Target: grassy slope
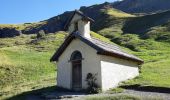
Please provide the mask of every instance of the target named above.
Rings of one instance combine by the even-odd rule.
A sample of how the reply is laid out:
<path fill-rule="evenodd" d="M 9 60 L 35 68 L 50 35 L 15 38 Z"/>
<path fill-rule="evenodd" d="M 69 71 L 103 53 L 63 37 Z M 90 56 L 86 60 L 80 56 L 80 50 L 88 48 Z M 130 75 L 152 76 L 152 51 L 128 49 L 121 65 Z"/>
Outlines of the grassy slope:
<path fill-rule="evenodd" d="M 170 62 L 170 44 L 168 43 L 166 43 L 154 42 L 154 45 L 152 46 L 155 46 L 153 50 L 151 48 L 150 50 L 146 49 L 141 50 L 141 52 L 134 52 L 134 53 L 145 60 L 145 64 L 142 67 L 140 76 L 138 77 L 134 80 L 129 81 L 128 84 L 139 84 L 144 86 L 146 85 L 150 86 L 163 87 L 169 87 L 170 89 L 170 72 L 169 74 L 170 68 L 169 66 Z M 150 40 L 147 41 L 150 42 Z M 138 45 L 137 47 L 139 47 Z"/>
<path fill-rule="evenodd" d="M 170 72 L 169 74 L 170 68 L 169 66 L 170 62 L 170 45 L 168 39 L 170 39 L 170 36 L 167 34 L 170 34 L 169 29 L 169 22 L 163 23 L 165 24 L 161 24 L 158 26 L 154 26 L 154 24 L 159 22 L 156 22 L 156 19 L 159 19 L 161 21 L 167 20 L 168 18 L 169 12 L 165 12 L 161 14 L 151 15 L 148 16 L 150 17 L 131 17 L 133 16 L 126 17 L 126 16 L 123 18 L 117 17 L 111 14 L 103 19 L 108 22 L 107 23 L 107 27 L 103 26 L 101 27 L 105 27 L 98 30 L 97 30 L 99 34 L 104 36 L 108 38 L 112 41 L 118 44 L 127 48 L 131 49 L 133 51 L 128 51 L 136 55 L 141 58 L 145 61 L 145 63 L 142 67 L 140 76 L 133 80 L 128 81 L 126 84 L 135 84 L 146 85 L 155 86 L 166 87 L 170 87 Z M 146 39 L 141 38 L 141 33 L 129 34 L 124 34 L 122 30 L 120 29 L 124 28 L 124 23 L 122 23 L 127 21 L 130 22 L 137 22 L 134 24 L 130 23 L 130 25 L 127 25 L 127 30 L 132 29 L 133 27 L 134 31 L 137 26 L 136 31 L 140 30 L 138 28 L 142 29 L 142 27 L 143 26 L 143 31 L 145 29 L 146 25 L 143 25 L 144 23 L 147 23 L 147 27 L 151 30 L 148 32 L 142 34 L 147 34 L 151 35 L 152 32 L 152 36 L 148 36 L 148 38 Z M 159 39 L 159 41 L 158 42 L 156 38 L 152 38 L 156 35 L 156 37 L 158 37 L 165 36 Z M 136 21 L 136 19 L 140 20 L 140 22 Z M 140 18 L 141 19 L 143 20 L 141 22 Z M 152 21 L 154 22 L 156 23 L 152 23 Z M 137 27 L 141 25 L 142 24 L 142 26 Z"/>
<path fill-rule="evenodd" d="M 168 11 L 156 14 L 143 16 L 136 17 L 138 16 L 131 15 L 112 9 L 105 10 L 107 9 L 104 10 L 100 12 L 103 13 L 100 17 L 100 19 L 95 22 L 96 26 L 94 24 L 94 28 L 91 29 L 93 29 L 98 33 L 108 38 L 113 38 L 118 35 L 121 35 L 122 33 L 127 34 L 127 33 L 139 35 L 142 39 L 154 39 L 157 41 L 170 41 L 170 11 Z M 120 14 L 121 13 L 123 14 Z"/>
<path fill-rule="evenodd" d="M 67 35 L 67 33 L 63 32 L 59 32 L 56 34 L 50 34 L 46 35 L 45 39 L 36 40 L 34 35 L 24 35 L 13 38 L 1 38 L 0 41 L 0 70 L 0 99 L 5 98 L 9 96 L 18 94 L 25 91 L 30 91 L 32 90 L 50 86 L 55 85 L 56 79 L 56 70 L 57 70 L 54 63 L 50 63 L 49 60 L 56 48 L 58 48 L 64 40 Z M 93 32 L 91 32 L 92 37 L 98 38 L 104 41 L 109 42 L 111 42 L 109 40 Z M 30 41 L 35 41 L 33 42 Z"/>
<path fill-rule="evenodd" d="M 7 96 L 16 94 L 20 93 L 24 91 L 30 91 L 30 90 L 44 87 L 53 85 L 55 84 L 56 74 L 56 69 L 55 64 L 49 62 L 49 60 L 52 55 L 57 47 L 62 43 L 64 39 L 66 34 L 62 32 L 59 32 L 59 33 L 55 35 L 51 34 L 47 35 L 45 39 L 43 39 L 33 42 L 35 43 L 30 43 L 33 39 L 31 38 L 35 38 L 35 35 L 23 35 L 18 37 L 12 38 L 8 38 L 0 39 L 0 54 L 3 56 L 0 56 L 0 96 L 4 97 Z"/>
<path fill-rule="evenodd" d="M 0 95 L 15 94 L 19 93 L 22 91 L 26 91 L 47 86 L 55 84 L 55 68 L 53 63 L 49 63 L 49 59 L 53 53 L 55 48 L 59 46 L 62 43 L 65 36 L 61 33 L 56 35 L 48 35 L 46 40 L 40 40 L 32 44 L 27 44 L 36 36 L 23 36 L 12 38 L 1 39 L 0 44 L 0 54 L 3 56 L 0 56 L 0 79 L 1 77 L 0 84 L 1 90 Z M 122 17 L 117 17 L 114 15 L 118 12 L 110 11 L 110 9 L 107 11 L 102 11 L 103 14 L 101 18 L 95 22 L 96 25 L 95 30 L 100 34 L 108 38 L 112 41 L 122 46 L 129 48 L 130 50 L 126 49 L 130 52 L 144 59 L 145 63 L 142 67 L 140 76 L 133 80 L 127 82 L 124 84 L 137 84 L 155 86 L 166 87 L 170 87 L 170 78 L 169 80 L 170 74 L 169 72 L 170 70 L 169 66 L 170 62 L 170 46 L 169 41 L 165 41 L 159 42 L 152 38 L 146 39 L 141 39 L 139 34 L 123 34 L 122 29 L 126 20 L 136 18 L 133 15 L 127 16 L 123 17 L 124 14 L 121 14 Z M 108 40 L 101 36 L 94 33 L 92 33 L 92 36 L 99 38 L 109 42 Z M 157 29 L 161 27 L 166 27 L 168 30 L 169 22 L 164 24 L 157 27 L 151 27 Z M 160 31 L 155 32 L 164 32 L 161 28 Z M 169 34 L 169 30 L 165 33 Z"/>
<path fill-rule="evenodd" d="M 132 15 L 121 11 L 116 9 L 110 8 L 106 9 L 104 9 L 103 12 L 107 14 L 118 18 L 122 18 L 131 17 L 135 17 L 135 15 Z"/>
<path fill-rule="evenodd" d="M 6 34 L 10 34 L 8 30 L 7 32 L 7 29 L 12 29 L 11 32 L 11 34 L 13 29 L 14 33 L 16 31 L 22 32 L 24 34 L 34 34 L 36 33 L 32 31 L 32 33 L 30 32 L 26 32 L 29 30 L 40 30 L 42 29 L 37 29 L 40 27 L 47 24 L 47 21 L 43 21 L 35 23 L 31 23 L 17 24 L 0 24 L 0 29 L 1 33 L 0 34 L 3 34 L 4 31 Z"/>
<path fill-rule="evenodd" d="M 124 25 L 123 29 L 122 29 L 124 33 L 132 33 L 140 35 L 140 37 L 145 39 L 152 38 L 156 40 L 163 41 L 161 40 L 166 41 L 170 41 L 170 29 L 169 25 L 170 21 L 170 11 L 166 11 L 166 12 L 159 13 L 157 14 L 149 15 L 138 17 L 132 18 L 127 21 L 126 22 Z"/>
<path fill-rule="evenodd" d="M 99 17 L 101 18 L 97 19 L 96 19 L 95 23 L 92 27 L 93 30 L 101 35 L 106 36 L 104 37 L 110 38 L 114 37 L 116 35 L 120 35 L 118 34 L 123 33 L 122 28 L 124 27 L 124 23 L 129 19 L 137 17 L 134 15 L 128 14 L 118 10 L 110 8 L 106 9 L 103 9 L 100 11 L 101 15 Z"/>

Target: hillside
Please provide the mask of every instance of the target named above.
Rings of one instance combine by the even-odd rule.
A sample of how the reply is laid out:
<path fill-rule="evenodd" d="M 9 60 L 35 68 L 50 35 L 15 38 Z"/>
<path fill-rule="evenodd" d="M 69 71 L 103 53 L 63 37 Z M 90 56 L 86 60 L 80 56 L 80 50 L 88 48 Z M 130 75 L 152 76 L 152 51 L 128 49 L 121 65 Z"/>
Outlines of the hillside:
<path fill-rule="evenodd" d="M 0 55 L 1 53 L 0 60 L 0 99 L 13 95 L 15 95 L 24 91 L 27 91 L 44 87 L 50 86 L 55 84 L 55 77 L 56 69 L 55 65 L 56 64 L 50 63 L 49 59 L 54 51 L 58 46 L 60 46 L 64 39 L 67 34 L 64 32 L 60 32 L 57 34 L 50 34 L 44 38 L 42 39 L 36 39 L 36 35 L 23 35 L 12 38 L 6 38 L 0 39 Z"/>
<path fill-rule="evenodd" d="M 56 64 L 50 62 L 50 59 L 53 54 L 57 48 L 61 45 L 68 34 L 69 33 L 63 32 L 65 31 L 61 31 L 54 34 L 48 34 L 44 37 L 39 39 L 37 39 L 35 34 L 17 36 L 13 38 L 1 38 L 0 41 L 0 93 L 0 99 L 6 98 L 15 95 L 19 94 L 25 91 L 29 91 L 34 90 L 41 88 L 52 86 L 56 85 L 56 70 L 57 72 Z M 107 42 L 111 42 L 108 39 L 93 32 L 91 32 L 91 36 L 102 40 Z"/>
<path fill-rule="evenodd" d="M 22 93 L 22 92 L 27 91 L 35 90 L 41 88 L 55 85 L 56 74 L 56 70 L 55 64 L 49 62 L 50 57 L 54 52 L 61 44 L 65 38 L 68 34 L 65 32 L 59 30 L 63 30 L 63 26 L 67 19 L 73 11 L 69 12 L 66 12 L 62 14 L 41 22 L 37 23 L 27 23 L 19 25 L 0 25 L 0 62 L 0 99 Z M 143 59 L 144 59 L 145 63 L 142 67 L 140 76 L 133 80 L 130 80 L 124 84 L 128 85 L 132 85 L 136 84 L 144 86 L 165 87 L 170 89 L 170 67 L 169 69 L 170 60 L 170 11 L 166 11 L 159 13 L 149 15 L 141 16 L 132 15 L 113 8 L 113 3 L 105 3 L 103 4 L 95 5 L 88 7 L 82 7 L 79 9 L 87 15 L 96 20 L 92 25 L 92 30 L 97 33 L 92 32 L 91 34 L 92 36 L 108 42 L 113 42 L 121 46 L 126 50 L 134 54 Z M 41 30 L 48 34 L 44 38 L 40 39 L 36 39 L 36 34 Z M 12 37 L 14 38 L 7 38 Z"/>
<path fill-rule="evenodd" d="M 170 1 L 168 0 L 123 0 L 115 3 L 113 3 L 113 7 L 117 9 L 121 10 L 128 13 L 144 13 L 142 14 L 156 13 L 164 11 L 170 10 Z"/>
<path fill-rule="evenodd" d="M 19 94 L 25 91 L 29 91 L 34 90 L 45 87 L 55 86 L 56 76 L 56 70 L 55 64 L 49 62 L 49 60 L 56 48 L 58 48 L 64 40 L 68 34 L 64 32 L 58 32 L 58 33 L 46 35 L 43 39 L 36 39 L 36 35 L 23 35 L 12 38 L 1 38 L 0 44 L 0 55 L 1 53 L 0 60 L 1 60 L 0 65 L 0 79 L 1 77 L 0 84 L 0 99 L 8 97 Z M 149 39 L 146 40 L 140 39 L 138 35 L 132 34 L 125 34 L 115 38 L 119 40 L 118 44 L 131 49 L 123 48 L 123 49 L 134 54 L 143 59 L 145 63 L 142 67 L 140 76 L 133 80 L 130 80 L 123 84 L 129 85 L 138 84 L 144 86 L 166 87 L 170 87 L 170 78 L 169 80 L 170 75 L 169 71 L 170 71 L 169 65 L 170 61 L 170 54 L 169 47 L 170 49 L 170 44 L 165 42 L 157 42 L 153 40 Z M 107 42 L 112 42 L 108 39 L 103 37 L 91 31 L 92 36 L 100 39 Z"/>
<path fill-rule="evenodd" d="M 149 15 L 138 17 L 131 19 L 127 20 L 123 28 L 122 29 L 124 33 L 132 33 L 139 34 L 141 38 L 148 39 L 148 38 L 152 38 L 156 40 L 165 41 L 169 41 L 170 39 L 170 25 L 169 27 L 170 19 L 170 11 L 168 11 L 164 12 L 155 14 Z"/>
<path fill-rule="evenodd" d="M 160 26 L 167 23 L 170 16 L 169 15 L 169 11 L 170 5 L 169 7 L 170 1 L 168 0 L 124 0 L 118 2 L 110 3 L 106 2 L 102 4 L 98 4 L 87 7 L 83 6 L 80 9 L 83 13 L 92 18 L 95 19 L 95 23 L 92 24 L 92 30 L 97 32 L 98 31 L 105 28 L 112 26 L 114 29 L 113 31 L 121 33 L 125 33 L 134 32 L 139 29 L 139 31 L 137 31 L 137 33 L 141 30 L 146 32 L 147 29 L 151 28 L 155 26 Z M 55 16 L 46 20 L 35 23 L 28 23 L 17 25 L 0 25 L 0 37 L 12 37 L 17 36 L 21 34 L 34 34 L 40 31 L 40 30 L 44 30 L 46 34 L 47 33 L 54 33 L 58 31 L 63 31 L 63 27 L 66 22 L 68 17 L 74 12 L 72 11 L 68 11 L 70 12 L 64 12 L 63 14 Z M 150 15 L 142 16 L 142 17 L 129 14 L 132 10 L 135 13 L 148 13 L 144 11 L 136 11 L 136 9 L 143 10 L 145 10 L 149 12 L 151 11 L 155 13 L 161 11 L 162 13 Z M 141 20 L 143 21 L 137 23 L 140 28 L 140 29 L 135 27 L 129 30 L 127 30 L 126 26 L 136 24 L 135 21 L 139 21 L 137 20 Z M 147 28 L 146 29 L 145 23 L 148 24 L 146 23 L 153 24 Z M 155 22 L 146 22 L 151 19 Z M 129 11 L 128 12 L 129 9 L 133 9 Z M 132 17 L 136 17 L 137 18 L 132 18 Z M 122 28 L 123 28 L 123 32 L 122 32 Z M 146 8 L 149 7 L 151 8 Z M 124 13 L 127 12 L 129 13 Z"/>
<path fill-rule="evenodd" d="M 46 34 L 47 33 L 54 33 L 58 31 L 63 31 L 63 27 L 67 20 L 67 18 L 71 16 L 73 12 L 74 11 L 70 11 L 62 14 L 48 19 L 43 21 L 41 21 L 37 23 L 26 23 L 18 25 L 0 25 L 0 37 L 11 37 L 18 36 L 20 32 L 20 34 L 34 34 L 40 31 L 40 30 L 44 30 Z M 92 30 L 96 30 L 98 27 L 99 23 L 101 22 L 103 23 L 106 18 L 110 16 L 110 14 L 116 18 L 120 19 L 120 20 L 125 18 L 126 17 L 132 17 L 135 15 L 128 14 L 123 12 L 119 10 L 114 9 L 109 3 L 105 3 L 103 4 L 95 5 L 88 7 L 81 7 L 80 10 L 88 16 L 94 19 L 95 19 L 95 24 L 92 24 Z M 102 28 L 103 26 L 99 27 Z M 103 19 L 102 21 L 100 20 Z"/>

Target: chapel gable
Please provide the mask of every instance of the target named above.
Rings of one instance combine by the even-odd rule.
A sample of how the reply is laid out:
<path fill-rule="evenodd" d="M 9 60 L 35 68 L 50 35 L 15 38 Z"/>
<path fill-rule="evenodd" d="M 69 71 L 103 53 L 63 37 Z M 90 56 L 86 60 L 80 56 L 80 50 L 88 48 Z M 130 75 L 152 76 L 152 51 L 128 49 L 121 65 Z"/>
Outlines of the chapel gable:
<path fill-rule="evenodd" d="M 87 38 L 91 38 L 90 33 L 90 22 L 91 22 L 94 20 L 90 18 L 83 14 L 82 12 L 75 10 L 75 12 L 73 14 L 67 22 L 65 26 L 65 28 L 69 34 L 70 33 L 77 32 L 83 36 Z"/>

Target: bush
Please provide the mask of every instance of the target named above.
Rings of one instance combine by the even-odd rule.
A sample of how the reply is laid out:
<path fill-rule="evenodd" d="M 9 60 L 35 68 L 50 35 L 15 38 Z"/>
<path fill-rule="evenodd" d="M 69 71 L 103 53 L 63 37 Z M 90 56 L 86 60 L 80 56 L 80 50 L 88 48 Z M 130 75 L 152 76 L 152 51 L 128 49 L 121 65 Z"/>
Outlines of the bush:
<path fill-rule="evenodd" d="M 33 39 L 36 39 L 38 37 L 34 35 L 29 38 Z"/>
<path fill-rule="evenodd" d="M 26 43 L 23 41 L 17 41 L 19 40 L 15 41 L 15 44 L 18 45 L 24 45 Z"/>
<path fill-rule="evenodd" d="M 165 33 L 160 33 L 162 34 L 155 39 L 155 40 L 160 41 L 164 41 L 169 42 L 170 40 L 170 33 L 163 32 Z"/>
<path fill-rule="evenodd" d="M 88 73 L 86 78 L 87 86 L 88 84 L 87 92 L 91 94 L 95 94 L 100 92 L 101 89 L 99 87 L 96 82 L 97 78 L 96 79 L 97 74 Z"/>
<path fill-rule="evenodd" d="M 37 38 L 39 39 L 40 38 L 44 38 L 45 36 L 45 32 L 42 30 L 40 30 L 37 34 Z"/>

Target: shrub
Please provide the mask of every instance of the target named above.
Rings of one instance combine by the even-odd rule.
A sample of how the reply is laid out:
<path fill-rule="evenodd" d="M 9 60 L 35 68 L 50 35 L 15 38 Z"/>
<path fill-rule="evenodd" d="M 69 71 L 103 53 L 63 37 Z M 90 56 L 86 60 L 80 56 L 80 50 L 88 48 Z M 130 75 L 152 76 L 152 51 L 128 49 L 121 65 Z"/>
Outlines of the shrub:
<path fill-rule="evenodd" d="M 96 82 L 97 78 L 96 79 L 97 74 L 88 73 L 86 78 L 87 86 L 88 84 L 87 92 L 91 94 L 99 93 L 101 89 L 99 87 Z"/>
<path fill-rule="evenodd" d="M 33 39 L 36 39 L 38 37 L 34 35 L 29 38 Z"/>
<path fill-rule="evenodd" d="M 40 30 L 37 34 L 37 38 L 44 38 L 45 37 L 45 33 L 44 30 Z"/>
<path fill-rule="evenodd" d="M 18 45 L 24 45 L 26 43 L 23 41 L 17 41 L 19 40 L 15 41 L 15 44 Z"/>
<path fill-rule="evenodd" d="M 160 41 L 164 41 L 169 42 L 170 40 L 170 33 L 168 32 L 162 32 L 160 36 L 159 36 L 154 40 Z"/>

